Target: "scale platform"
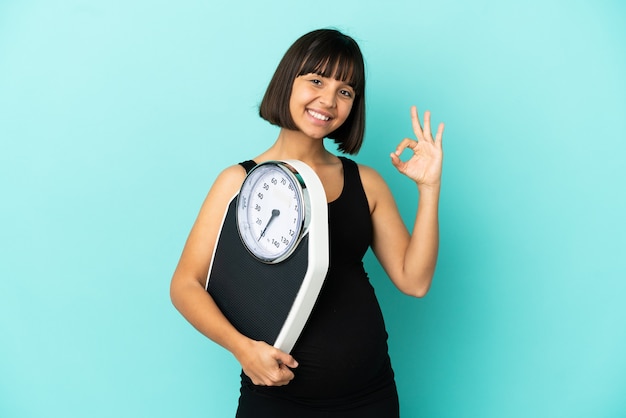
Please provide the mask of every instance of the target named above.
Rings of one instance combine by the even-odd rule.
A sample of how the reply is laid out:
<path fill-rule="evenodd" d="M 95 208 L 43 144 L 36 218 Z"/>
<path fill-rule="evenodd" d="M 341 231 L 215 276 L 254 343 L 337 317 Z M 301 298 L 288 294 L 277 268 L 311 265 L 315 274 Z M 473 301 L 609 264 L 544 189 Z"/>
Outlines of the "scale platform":
<path fill-rule="evenodd" d="M 321 289 L 328 270 L 328 223 L 326 198 L 323 189 L 313 190 L 310 180 L 306 182 L 309 189 L 311 205 L 311 223 L 307 231 L 302 237 L 296 249 L 287 259 L 275 264 L 269 264 L 261 261 L 250 253 L 240 238 L 236 220 L 237 196 L 233 197 L 227 209 L 214 253 L 207 281 L 206 288 L 222 312 L 237 330 L 252 339 L 266 342 L 289 354 L 306 323 Z M 301 173 L 305 168 L 297 164 L 297 168 Z M 321 183 L 313 185 L 321 187 Z"/>

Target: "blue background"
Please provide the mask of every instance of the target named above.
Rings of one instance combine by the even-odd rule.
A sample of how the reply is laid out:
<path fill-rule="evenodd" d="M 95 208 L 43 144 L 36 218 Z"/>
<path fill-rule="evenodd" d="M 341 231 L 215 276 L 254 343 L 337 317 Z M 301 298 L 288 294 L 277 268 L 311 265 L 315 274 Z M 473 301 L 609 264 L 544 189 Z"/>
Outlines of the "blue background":
<path fill-rule="evenodd" d="M 626 134 L 626 8 L 621 1 L 383 1 L 355 0 L 315 4 L 289 1 L 253 2 L 78 0 L 3 0 L 0 9 L 0 417 L 233 417 L 238 393 L 238 365 L 230 354 L 201 336 L 175 311 L 169 300 L 169 280 L 196 213 L 215 176 L 223 167 L 257 155 L 274 141 L 278 131 L 257 117 L 257 106 L 280 57 L 297 37 L 318 27 L 336 27 L 358 39 L 366 58 L 368 78 L 368 126 L 365 145 L 356 160 L 374 167 L 390 182 L 405 220 L 412 223 L 417 197 L 413 184 L 394 171 L 387 156 L 403 137 L 412 135 L 408 106 L 432 109 L 435 122 L 446 121 L 440 261 L 431 293 L 421 301 L 404 296 L 394 289 L 370 254 L 366 262 L 386 317 L 404 417 L 578 417 L 613 418 L 626 416 L 626 247 L 625 146 Z"/>

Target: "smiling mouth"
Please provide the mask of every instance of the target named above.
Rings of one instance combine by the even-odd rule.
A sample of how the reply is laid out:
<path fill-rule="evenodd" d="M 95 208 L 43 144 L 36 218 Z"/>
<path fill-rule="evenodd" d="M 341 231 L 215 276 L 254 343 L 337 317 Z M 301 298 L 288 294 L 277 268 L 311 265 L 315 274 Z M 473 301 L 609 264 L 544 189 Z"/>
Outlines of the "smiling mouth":
<path fill-rule="evenodd" d="M 309 115 L 310 115 L 314 118 L 321 121 L 328 121 L 331 119 L 330 117 L 317 112 L 309 109 L 307 111 Z"/>

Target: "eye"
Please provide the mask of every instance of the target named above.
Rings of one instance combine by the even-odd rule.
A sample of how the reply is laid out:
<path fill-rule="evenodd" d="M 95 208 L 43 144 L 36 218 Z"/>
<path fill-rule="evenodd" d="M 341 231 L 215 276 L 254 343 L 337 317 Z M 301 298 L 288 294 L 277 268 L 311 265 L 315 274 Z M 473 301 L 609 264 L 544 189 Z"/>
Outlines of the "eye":
<path fill-rule="evenodd" d="M 317 85 L 321 85 L 322 83 L 322 81 L 318 79 L 312 79 L 310 80 L 312 84 Z"/>
<path fill-rule="evenodd" d="M 352 98 L 353 96 L 353 95 L 352 91 L 344 89 L 342 89 L 341 91 L 340 89 L 340 94 L 348 98 Z"/>

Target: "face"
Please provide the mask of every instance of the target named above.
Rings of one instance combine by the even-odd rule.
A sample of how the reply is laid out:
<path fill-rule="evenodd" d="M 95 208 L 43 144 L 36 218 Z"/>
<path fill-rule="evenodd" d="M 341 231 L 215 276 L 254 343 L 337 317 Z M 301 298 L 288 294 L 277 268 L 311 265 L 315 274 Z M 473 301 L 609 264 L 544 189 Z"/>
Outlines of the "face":
<path fill-rule="evenodd" d="M 341 126 L 349 116 L 355 97 L 355 91 L 350 85 L 343 81 L 311 73 L 297 77 L 294 81 L 289 106 L 292 118 L 300 131 L 312 138 L 322 139 Z"/>

